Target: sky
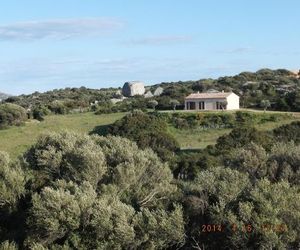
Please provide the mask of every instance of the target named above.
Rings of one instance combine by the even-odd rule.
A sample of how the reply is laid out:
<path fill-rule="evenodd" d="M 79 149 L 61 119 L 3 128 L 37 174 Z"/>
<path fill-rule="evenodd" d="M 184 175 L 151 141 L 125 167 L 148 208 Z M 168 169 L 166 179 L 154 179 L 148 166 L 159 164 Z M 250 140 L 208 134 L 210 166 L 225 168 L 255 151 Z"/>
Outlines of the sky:
<path fill-rule="evenodd" d="M 300 21 L 300 1 L 296 0 L 147 0 L 36 0 L 2 0 L 0 8 L 0 91 L 14 95 L 31 93 L 35 91 L 42 92 L 53 89 L 84 86 L 92 88 L 121 87 L 125 81 L 140 80 L 149 85 L 167 81 L 193 80 L 237 74 L 243 71 L 255 71 L 261 68 L 273 68 L 299 69 L 300 47 L 300 33 L 298 29 Z"/>

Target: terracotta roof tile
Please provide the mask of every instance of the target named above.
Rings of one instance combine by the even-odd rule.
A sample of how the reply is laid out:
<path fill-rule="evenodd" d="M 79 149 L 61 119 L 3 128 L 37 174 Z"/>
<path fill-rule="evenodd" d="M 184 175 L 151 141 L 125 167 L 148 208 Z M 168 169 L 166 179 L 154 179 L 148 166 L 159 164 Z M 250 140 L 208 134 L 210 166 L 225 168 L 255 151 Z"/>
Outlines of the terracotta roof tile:
<path fill-rule="evenodd" d="M 231 92 L 220 92 L 216 93 L 193 93 L 186 97 L 185 99 L 206 99 L 221 98 L 225 98 L 229 96 L 229 95 L 233 93 Z"/>

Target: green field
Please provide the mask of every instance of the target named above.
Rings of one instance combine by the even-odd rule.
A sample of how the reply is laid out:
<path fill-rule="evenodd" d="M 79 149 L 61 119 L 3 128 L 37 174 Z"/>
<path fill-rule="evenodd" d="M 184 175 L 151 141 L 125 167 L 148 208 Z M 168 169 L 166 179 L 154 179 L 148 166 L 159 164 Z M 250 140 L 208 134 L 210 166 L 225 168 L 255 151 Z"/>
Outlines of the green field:
<path fill-rule="evenodd" d="M 95 115 L 92 113 L 76 113 L 78 114 L 60 115 L 55 115 L 47 116 L 43 122 L 33 121 L 26 123 L 26 125 L 18 127 L 14 127 L 0 131 L 0 151 L 7 151 L 13 159 L 24 152 L 28 147 L 34 143 L 39 135 L 51 131 L 55 132 L 67 130 L 83 133 L 88 133 L 93 130 L 97 126 L 108 125 L 119 119 L 125 115 L 125 113 L 119 113 L 103 115 Z M 230 129 L 216 129 L 202 130 L 198 129 L 188 130 L 179 130 L 170 126 L 169 131 L 178 141 L 182 149 L 192 149 L 203 148 L 209 145 L 215 144 L 218 137 L 230 132 Z M 298 119 L 300 117 L 290 116 L 290 118 L 277 122 L 270 122 L 255 126 L 260 130 L 270 130 L 281 125 L 286 124 Z"/>
<path fill-rule="evenodd" d="M 56 115 L 46 116 L 44 122 L 40 122 L 33 120 L 27 123 L 23 126 L 18 127 L 14 127 L 4 130 L 0 130 L 0 151 L 7 151 L 13 159 L 25 151 L 28 147 L 34 143 L 39 135 L 50 131 L 56 132 L 66 130 L 74 131 L 82 133 L 87 133 L 94 129 L 97 126 L 102 125 L 106 125 L 110 124 L 124 116 L 124 113 L 118 113 L 106 115 L 95 115 L 92 113 L 76 113 L 78 114 L 60 115 Z"/>

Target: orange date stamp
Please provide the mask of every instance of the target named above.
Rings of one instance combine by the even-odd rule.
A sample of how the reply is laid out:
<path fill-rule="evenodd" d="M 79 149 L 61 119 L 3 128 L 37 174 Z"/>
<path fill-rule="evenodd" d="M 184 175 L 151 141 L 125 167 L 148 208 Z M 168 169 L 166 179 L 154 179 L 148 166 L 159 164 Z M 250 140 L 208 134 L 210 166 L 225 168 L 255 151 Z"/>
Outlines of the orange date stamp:
<path fill-rule="evenodd" d="M 201 232 L 204 233 L 219 233 L 228 232 L 228 229 L 229 230 L 235 233 L 243 232 L 246 233 L 251 233 L 255 231 L 273 232 L 278 233 L 283 233 L 288 231 L 288 228 L 286 224 L 270 224 L 266 223 L 254 228 L 254 226 L 250 224 L 237 225 L 237 224 L 226 225 L 218 224 L 202 224 L 201 227 Z"/>

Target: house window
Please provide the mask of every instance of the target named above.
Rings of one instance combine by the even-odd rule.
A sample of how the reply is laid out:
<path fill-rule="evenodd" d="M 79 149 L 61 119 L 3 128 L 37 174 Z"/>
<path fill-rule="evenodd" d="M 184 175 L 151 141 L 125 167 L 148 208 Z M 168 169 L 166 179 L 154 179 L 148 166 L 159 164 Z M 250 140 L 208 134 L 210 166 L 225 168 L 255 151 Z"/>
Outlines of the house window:
<path fill-rule="evenodd" d="M 200 110 L 204 110 L 205 108 L 205 104 L 202 100 L 202 102 L 199 102 L 199 108 Z"/>
<path fill-rule="evenodd" d="M 196 108 L 196 103 L 194 102 L 188 102 L 188 109 L 193 110 L 197 109 Z"/>

